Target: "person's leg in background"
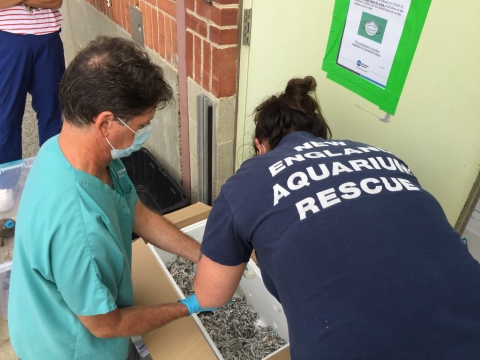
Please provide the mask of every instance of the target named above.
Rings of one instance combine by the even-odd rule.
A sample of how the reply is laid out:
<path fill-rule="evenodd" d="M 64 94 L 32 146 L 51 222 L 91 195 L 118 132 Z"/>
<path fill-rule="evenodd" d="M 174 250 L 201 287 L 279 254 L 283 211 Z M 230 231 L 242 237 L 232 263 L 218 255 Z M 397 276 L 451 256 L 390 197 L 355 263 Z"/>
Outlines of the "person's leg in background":
<path fill-rule="evenodd" d="M 64 51 L 59 32 L 43 35 L 24 35 L 30 37 L 34 36 L 34 41 L 31 45 L 33 49 L 33 68 L 30 85 L 28 91 L 32 96 L 32 106 L 37 115 L 40 147 L 50 138 L 60 133 L 62 125 L 61 110 L 59 96 L 59 84 L 65 69 Z"/>
<path fill-rule="evenodd" d="M 23 36 L 0 31 L 0 150 L 0 165 L 13 161 L 22 159 L 22 124 L 27 92 L 29 87 L 32 68 L 32 55 L 28 44 Z M 1 174 L 0 179 L 0 212 L 7 211 L 13 207 L 15 203 L 14 198 L 14 188 L 20 176 L 21 172 L 10 172 Z"/>
<path fill-rule="evenodd" d="M 30 79 L 32 71 L 32 56 L 27 39 L 22 35 L 12 34 L 4 31 L 0 31 L 0 135 L 0 164 L 22 159 L 22 124 L 27 92 L 30 85 Z"/>

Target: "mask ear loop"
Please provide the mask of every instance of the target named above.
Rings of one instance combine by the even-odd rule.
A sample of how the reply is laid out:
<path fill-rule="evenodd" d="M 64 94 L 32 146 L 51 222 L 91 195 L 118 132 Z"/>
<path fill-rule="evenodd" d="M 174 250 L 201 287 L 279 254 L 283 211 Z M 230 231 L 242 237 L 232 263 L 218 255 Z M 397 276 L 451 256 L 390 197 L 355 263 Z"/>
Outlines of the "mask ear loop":
<path fill-rule="evenodd" d="M 109 138 L 105 137 L 106 140 L 113 150 L 115 150 L 115 149 L 108 139 Z"/>
<path fill-rule="evenodd" d="M 263 148 L 264 152 L 261 154 L 265 154 L 266 152 L 265 146 L 262 144 L 261 144 Z"/>

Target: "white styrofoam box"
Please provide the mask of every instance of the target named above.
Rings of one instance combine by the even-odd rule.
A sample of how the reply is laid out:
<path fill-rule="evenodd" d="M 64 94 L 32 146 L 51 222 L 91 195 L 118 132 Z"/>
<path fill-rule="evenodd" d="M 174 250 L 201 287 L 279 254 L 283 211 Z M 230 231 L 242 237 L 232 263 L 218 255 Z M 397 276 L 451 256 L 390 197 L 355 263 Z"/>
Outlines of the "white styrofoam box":
<path fill-rule="evenodd" d="M 7 321 L 8 307 L 9 285 L 10 285 L 11 261 L 6 263 L 0 264 L 0 315 Z"/>
<path fill-rule="evenodd" d="M 289 342 L 288 333 L 287 321 L 281 305 L 268 291 L 263 283 L 260 270 L 253 260 L 250 260 L 247 266 L 250 272 L 253 270 L 255 277 L 251 278 L 242 277 L 240 284 L 241 289 L 245 295 L 245 299 L 249 305 L 253 307 L 263 325 L 270 326 L 288 343 Z M 167 275 L 170 281 L 181 298 L 186 298 L 169 273 L 165 265 L 177 256 L 157 248 L 149 244 L 150 248 Z M 202 241 L 207 219 L 181 229 L 183 232 L 200 242 Z M 199 319 L 197 315 L 192 315 L 199 327 L 203 332 L 207 340 L 218 358 L 222 360 L 224 359 L 218 350 Z M 266 359 L 276 354 L 276 351 L 265 358 Z M 283 348 L 278 350 L 280 352 Z"/>

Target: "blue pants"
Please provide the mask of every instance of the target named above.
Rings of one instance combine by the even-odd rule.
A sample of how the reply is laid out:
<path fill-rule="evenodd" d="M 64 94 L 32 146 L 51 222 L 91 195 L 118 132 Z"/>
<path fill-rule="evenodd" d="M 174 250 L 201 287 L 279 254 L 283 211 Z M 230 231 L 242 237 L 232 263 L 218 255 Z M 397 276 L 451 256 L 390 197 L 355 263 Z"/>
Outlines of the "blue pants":
<path fill-rule="evenodd" d="M 59 32 L 43 35 L 21 35 L 13 34 L 0 30 L 0 164 L 21 159 L 22 155 L 22 124 L 27 92 L 32 95 L 32 106 L 37 115 L 40 147 L 47 140 L 60 132 L 62 124 L 59 96 L 59 83 L 65 70 L 65 65 L 63 45 L 60 37 Z"/>

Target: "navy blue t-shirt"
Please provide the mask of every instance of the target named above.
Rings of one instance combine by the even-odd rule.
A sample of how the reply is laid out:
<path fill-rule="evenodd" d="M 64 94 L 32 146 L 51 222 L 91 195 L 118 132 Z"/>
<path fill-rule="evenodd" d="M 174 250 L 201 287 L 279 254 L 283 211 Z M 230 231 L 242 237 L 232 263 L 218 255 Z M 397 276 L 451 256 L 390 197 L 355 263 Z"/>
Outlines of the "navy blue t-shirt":
<path fill-rule="evenodd" d="M 255 248 L 265 286 L 283 305 L 288 324 L 292 359 L 480 359 L 480 265 L 470 254 L 448 222 L 440 205 L 419 183 L 406 164 L 387 151 L 363 144 L 344 140 L 327 141 L 304 132 L 295 132 L 286 136 L 274 150 L 246 161 L 234 176 L 227 181 L 215 202 L 207 223 L 201 251 L 212 260 L 224 265 L 237 265 L 247 261 Z"/>

